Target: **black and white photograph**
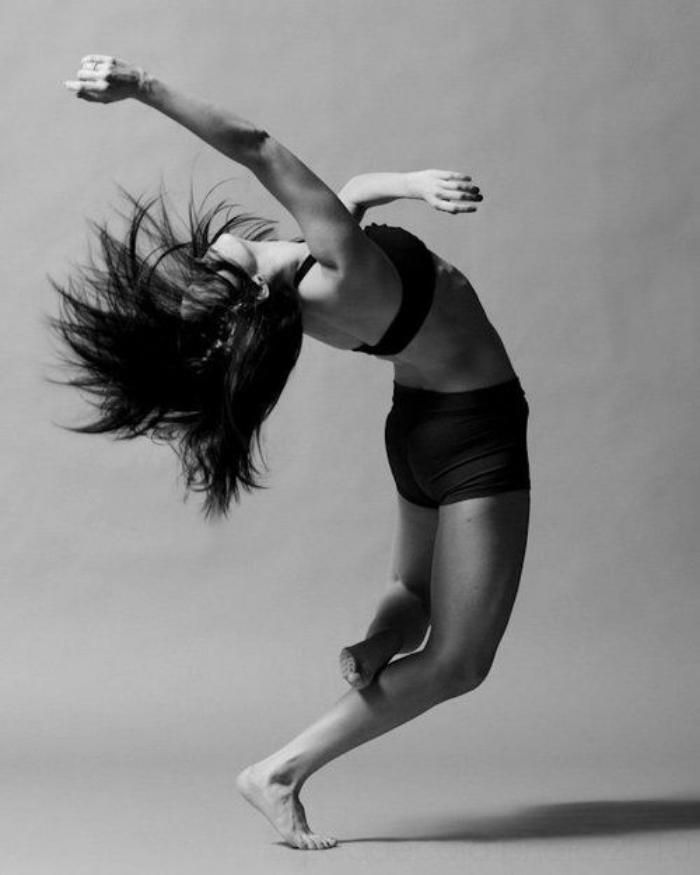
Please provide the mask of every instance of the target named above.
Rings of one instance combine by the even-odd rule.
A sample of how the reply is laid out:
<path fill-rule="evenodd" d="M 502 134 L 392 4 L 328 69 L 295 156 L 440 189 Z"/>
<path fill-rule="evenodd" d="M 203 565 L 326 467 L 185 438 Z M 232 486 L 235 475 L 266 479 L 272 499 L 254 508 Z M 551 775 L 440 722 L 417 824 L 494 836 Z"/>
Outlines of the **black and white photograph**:
<path fill-rule="evenodd" d="M 700 443 L 700 7 L 691 1 L 516 0 L 94 0 L 6 0 L 2 16 L 2 345 L 0 632 L 0 873 L 16 875 L 284 875 L 320 866 L 330 875 L 476 875 L 690 875 L 700 868 Z"/>

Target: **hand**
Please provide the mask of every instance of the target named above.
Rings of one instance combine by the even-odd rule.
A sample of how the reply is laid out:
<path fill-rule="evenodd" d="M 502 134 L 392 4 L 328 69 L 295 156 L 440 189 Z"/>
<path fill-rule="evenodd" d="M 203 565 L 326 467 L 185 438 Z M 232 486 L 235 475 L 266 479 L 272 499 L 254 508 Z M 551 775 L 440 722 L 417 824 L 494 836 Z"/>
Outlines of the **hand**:
<path fill-rule="evenodd" d="M 137 96 L 144 86 L 146 75 L 142 69 L 111 56 L 91 54 L 83 58 L 75 80 L 65 81 L 65 87 L 75 92 L 77 98 L 93 102 L 110 103 Z"/>
<path fill-rule="evenodd" d="M 455 214 L 475 212 L 476 208 L 475 204 L 484 200 L 477 186 L 473 185 L 471 177 L 458 172 L 430 169 L 416 172 L 410 174 L 410 184 L 414 197 L 420 198 L 437 210 Z"/>

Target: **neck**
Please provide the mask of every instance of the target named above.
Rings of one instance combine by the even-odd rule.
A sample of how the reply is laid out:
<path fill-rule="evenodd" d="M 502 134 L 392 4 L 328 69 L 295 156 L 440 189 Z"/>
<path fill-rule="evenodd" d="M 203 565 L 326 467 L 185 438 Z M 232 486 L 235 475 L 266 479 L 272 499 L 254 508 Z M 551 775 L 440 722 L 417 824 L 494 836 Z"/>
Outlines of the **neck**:
<path fill-rule="evenodd" d="M 250 241 L 249 245 L 257 263 L 257 268 L 255 272 L 261 274 L 270 285 L 281 283 L 292 286 L 295 274 L 306 255 L 307 249 L 306 244 L 289 241 Z"/>

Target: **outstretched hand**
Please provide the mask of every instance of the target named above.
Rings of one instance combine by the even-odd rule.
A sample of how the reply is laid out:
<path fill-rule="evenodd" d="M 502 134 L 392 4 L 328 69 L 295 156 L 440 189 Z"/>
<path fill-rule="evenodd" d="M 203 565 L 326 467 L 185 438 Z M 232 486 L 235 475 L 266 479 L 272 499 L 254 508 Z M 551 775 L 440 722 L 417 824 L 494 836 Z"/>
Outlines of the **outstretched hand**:
<path fill-rule="evenodd" d="M 437 210 L 454 214 L 476 212 L 476 204 L 482 201 L 483 197 L 478 186 L 474 185 L 470 176 L 457 172 L 433 169 L 429 169 L 412 173 L 412 186 L 415 196 L 420 198 Z"/>
<path fill-rule="evenodd" d="M 145 75 L 143 70 L 113 56 L 92 54 L 84 57 L 74 80 L 65 81 L 64 86 L 75 93 L 77 97 L 91 102 L 110 103 L 137 96 L 144 85 Z"/>

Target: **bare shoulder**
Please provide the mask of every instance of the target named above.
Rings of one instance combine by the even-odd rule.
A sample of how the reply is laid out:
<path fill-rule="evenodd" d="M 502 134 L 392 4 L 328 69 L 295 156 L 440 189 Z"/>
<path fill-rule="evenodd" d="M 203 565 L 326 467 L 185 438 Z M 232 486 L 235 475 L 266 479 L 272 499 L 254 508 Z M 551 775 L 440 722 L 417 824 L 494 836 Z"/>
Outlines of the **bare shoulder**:
<path fill-rule="evenodd" d="M 306 319 L 311 324 L 323 324 L 335 333 L 348 337 L 347 347 L 366 343 L 376 343 L 389 325 L 400 305 L 401 299 L 401 284 L 397 271 L 385 253 L 366 237 L 362 246 L 358 246 L 345 270 L 330 269 L 318 262 L 313 265 L 299 285 L 299 293 Z"/>
<path fill-rule="evenodd" d="M 443 285 L 452 285 L 456 286 L 460 285 L 469 284 L 469 280 L 461 269 L 432 251 L 431 253 L 435 268 L 436 282 Z"/>

